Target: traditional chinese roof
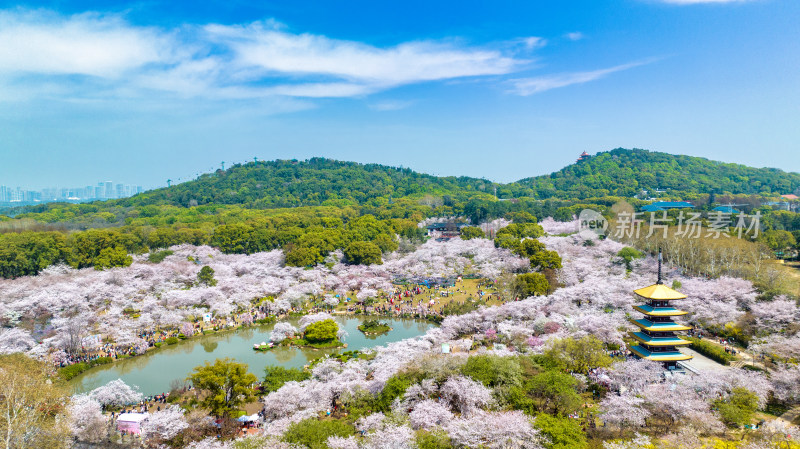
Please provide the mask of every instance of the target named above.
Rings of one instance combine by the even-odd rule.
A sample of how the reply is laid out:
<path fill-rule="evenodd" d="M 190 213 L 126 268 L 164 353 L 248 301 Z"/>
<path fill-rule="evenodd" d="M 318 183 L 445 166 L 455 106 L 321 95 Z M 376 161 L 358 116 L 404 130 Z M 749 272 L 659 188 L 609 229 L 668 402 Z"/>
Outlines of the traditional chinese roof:
<path fill-rule="evenodd" d="M 646 305 L 634 305 L 633 308 L 638 311 L 646 315 L 651 316 L 681 316 L 689 313 L 672 307 L 654 307 L 644 304 Z"/>
<path fill-rule="evenodd" d="M 639 319 L 635 320 L 631 320 L 632 323 L 644 330 L 657 332 L 684 331 L 692 329 L 691 327 L 672 322 L 653 322 L 649 320 L 645 319 Z"/>
<path fill-rule="evenodd" d="M 630 335 L 639 342 L 649 346 L 678 346 L 689 345 L 692 343 L 677 336 L 669 337 L 653 337 L 641 332 L 631 332 Z"/>
<path fill-rule="evenodd" d="M 662 284 L 652 284 L 654 285 L 635 290 L 634 291 L 637 295 L 646 299 L 661 300 L 674 300 L 685 299 L 687 296 L 668 287 Z"/>
<path fill-rule="evenodd" d="M 660 202 L 654 202 L 641 208 L 642 211 L 646 212 L 663 211 L 669 209 L 694 208 L 695 206 L 691 203 L 680 201 L 682 202 L 668 202 L 662 201 Z"/>
<path fill-rule="evenodd" d="M 738 214 L 741 212 L 731 206 L 718 206 L 713 209 L 713 211 L 721 212 L 723 213 Z"/>
<path fill-rule="evenodd" d="M 630 350 L 640 357 L 650 360 L 662 362 L 680 361 L 689 360 L 693 358 L 692 356 L 684 354 L 678 351 L 658 352 L 651 352 L 641 346 L 638 345 L 630 347 Z"/>

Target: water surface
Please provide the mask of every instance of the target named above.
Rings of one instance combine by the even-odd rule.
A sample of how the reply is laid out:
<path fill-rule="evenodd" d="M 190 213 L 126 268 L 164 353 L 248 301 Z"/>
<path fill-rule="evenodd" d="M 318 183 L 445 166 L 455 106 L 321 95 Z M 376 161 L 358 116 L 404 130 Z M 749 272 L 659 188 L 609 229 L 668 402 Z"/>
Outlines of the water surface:
<path fill-rule="evenodd" d="M 366 336 L 356 329 L 367 317 L 340 317 L 335 318 L 341 328 L 350 334 L 344 339 L 349 348 L 342 350 L 319 350 L 279 347 L 266 352 L 254 351 L 252 345 L 267 341 L 274 324 L 246 328 L 194 337 L 180 343 L 151 350 L 147 354 L 117 361 L 112 364 L 94 368 L 69 381 L 75 392 L 87 392 L 119 377 L 129 385 L 136 385 L 144 395 L 153 395 L 169 391 L 171 382 L 175 380 L 183 381 L 195 367 L 219 358 L 230 357 L 249 365 L 249 371 L 261 379 L 264 374 L 264 368 L 269 365 L 280 365 L 286 367 L 302 367 L 312 360 L 327 354 L 373 347 L 421 335 L 435 325 L 423 321 L 396 319 L 381 319 L 393 328 L 389 333 L 378 336 Z M 287 320 L 296 326 L 298 320 Z"/>

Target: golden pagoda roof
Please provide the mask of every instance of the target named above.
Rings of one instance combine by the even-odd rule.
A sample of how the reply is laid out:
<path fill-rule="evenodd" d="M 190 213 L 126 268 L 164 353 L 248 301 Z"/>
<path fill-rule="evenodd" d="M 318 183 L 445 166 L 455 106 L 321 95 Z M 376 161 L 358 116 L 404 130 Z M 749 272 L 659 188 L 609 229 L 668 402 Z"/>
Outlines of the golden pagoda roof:
<path fill-rule="evenodd" d="M 660 300 L 672 300 L 685 299 L 687 296 L 668 287 L 662 284 L 654 284 L 644 288 L 633 290 L 637 295 L 647 299 Z"/>

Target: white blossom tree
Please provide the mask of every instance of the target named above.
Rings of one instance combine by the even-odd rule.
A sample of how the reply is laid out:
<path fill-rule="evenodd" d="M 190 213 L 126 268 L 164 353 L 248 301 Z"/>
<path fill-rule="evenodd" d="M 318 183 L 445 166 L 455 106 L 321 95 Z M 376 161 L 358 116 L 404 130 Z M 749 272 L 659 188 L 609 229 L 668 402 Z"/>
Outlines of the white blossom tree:
<path fill-rule="evenodd" d="M 109 382 L 105 385 L 92 390 L 88 395 L 103 406 L 115 406 L 119 407 L 140 402 L 144 397 L 138 390 L 138 388 L 129 386 L 120 379 L 116 379 Z"/>

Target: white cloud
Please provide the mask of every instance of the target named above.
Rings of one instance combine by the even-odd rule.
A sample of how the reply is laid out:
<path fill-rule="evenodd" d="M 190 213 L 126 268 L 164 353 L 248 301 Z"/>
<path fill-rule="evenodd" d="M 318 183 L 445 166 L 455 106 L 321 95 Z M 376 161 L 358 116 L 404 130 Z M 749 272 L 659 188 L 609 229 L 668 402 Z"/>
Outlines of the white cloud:
<path fill-rule="evenodd" d="M 525 78 L 510 80 L 513 87 L 512 92 L 524 96 L 535 94 L 549 90 L 577 84 L 581 84 L 602 78 L 610 74 L 643 65 L 653 61 L 649 60 L 615 66 L 610 68 L 581 72 L 566 73 L 537 77 Z"/>
<path fill-rule="evenodd" d="M 84 14 L 66 17 L 39 12 L 0 12 L 0 72 L 20 72 L 50 74 L 74 74 L 107 77 L 117 77 L 127 71 L 152 63 L 164 62 L 170 58 L 170 45 L 166 37 L 151 29 L 130 27 L 117 18 L 91 14 Z"/>
<path fill-rule="evenodd" d="M 324 36 L 308 34 L 292 34 L 274 29 L 261 23 L 245 26 L 232 26 L 210 25 L 205 28 L 211 38 L 228 46 L 234 53 L 233 63 L 241 67 L 261 69 L 268 73 L 278 74 L 328 76 L 376 86 L 391 86 L 426 81 L 450 79 L 462 77 L 505 74 L 513 70 L 520 62 L 492 50 L 458 48 L 451 45 L 431 42 L 410 42 L 387 48 L 380 48 L 357 42 L 331 39 Z"/>
<path fill-rule="evenodd" d="M 24 94 L 2 96 L 5 100 L 58 91 L 53 97 L 153 96 L 154 90 L 178 97 L 234 99 L 261 98 L 273 96 L 318 98 L 323 97 L 359 97 L 406 84 L 508 74 L 527 62 L 499 50 L 469 46 L 456 42 L 413 41 L 387 47 L 378 47 L 359 42 L 332 39 L 323 35 L 289 33 L 278 22 L 270 21 L 241 25 L 184 26 L 171 29 L 134 26 L 118 16 L 89 13 L 67 16 L 45 11 L 12 10 L 0 12 L 0 80 L 5 87 L 17 85 Z M 541 45 L 539 38 L 525 38 L 528 46 Z"/>
<path fill-rule="evenodd" d="M 569 32 L 571 33 L 566 33 L 564 36 L 568 39 L 572 41 L 577 41 L 583 39 L 585 36 L 580 32 Z"/>
<path fill-rule="evenodd" d="M 377 102 L 369 105 L 369 108 L 375 111 L 383 112 L 388 111 L 395 111 L 407 108 L 411 106 L 415 103 L 414 101 L 402 100 L 386 100 L 384 101 Z"/>

